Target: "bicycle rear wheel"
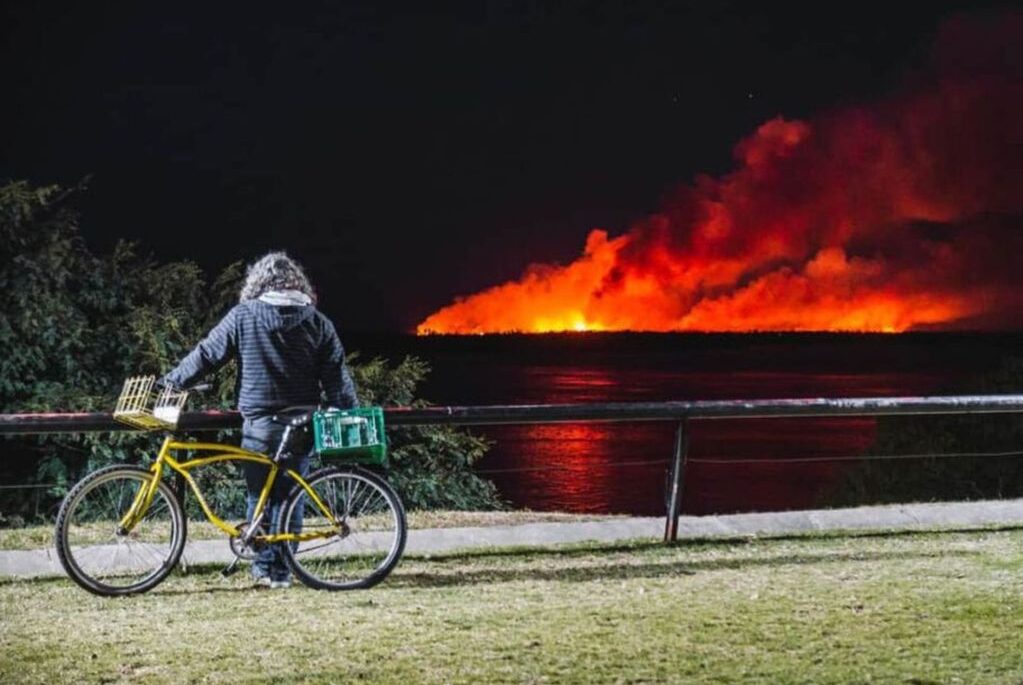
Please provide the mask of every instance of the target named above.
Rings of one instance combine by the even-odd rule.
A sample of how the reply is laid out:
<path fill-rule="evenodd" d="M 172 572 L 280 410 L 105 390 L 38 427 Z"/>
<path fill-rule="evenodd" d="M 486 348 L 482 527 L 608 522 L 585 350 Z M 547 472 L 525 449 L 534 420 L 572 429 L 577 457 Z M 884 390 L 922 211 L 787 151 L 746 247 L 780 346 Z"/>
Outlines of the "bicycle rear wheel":
<path fill-rule="evenodd" d="M 140 490 L 151 482 L 153 474 L 146 469 L 129 465 L 114 465 L 94 472 L 78 483 L 67 495 L 58 513 L 55 537 L 59 560 L 71 578 L 87 591 L 104 596 L 126 595 L 147 591 L 164 579 L 178 562 L 183 550 L 186 533 L 186 522 L 179 499 L 168 485 L 161 481 L 150 505 L 129 531 L 121 528 L 123 518 L 130 510 Z"/>
<path fill-rule="evenodd" d="M 306 481 L 329 512 L 329 517 L 301 485 L 294 487 L 279 515 L 276 530 L 286 533 L 323 533 L 321 537 L 284 545 L 285 557 L 290 568 L 303 583 L 315 588 L 334 591 L 368 588 L 383 580 L 397 564 L 404 549 L 407 533 L 406 516 L 400 499 L 388 483 L 369 471 L 353 467 L 323 469 L 311 475 Z"/>

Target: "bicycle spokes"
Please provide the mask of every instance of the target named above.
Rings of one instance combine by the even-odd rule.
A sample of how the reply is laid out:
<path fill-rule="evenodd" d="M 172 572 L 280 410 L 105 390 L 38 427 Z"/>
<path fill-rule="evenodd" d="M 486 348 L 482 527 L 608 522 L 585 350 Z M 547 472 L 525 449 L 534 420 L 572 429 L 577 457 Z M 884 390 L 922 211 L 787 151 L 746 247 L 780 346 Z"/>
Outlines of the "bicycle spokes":
<path fill-rule="evenodd" d="M 390 571 L 404 547 L 405 533 L 404 512 L 397 497 L 385 482 L 367 472 L 329 470 L 311 478 L 309 482 L 311 493 L 299 488 L 282 511 L 280 529 L 295 535 L 296 541 L 289 543 L 293 569 L 307 583 L 327 589 L 345 589 L 353 587 L 366 587 L 376 582 Z"/>
<path fill-rule="evenodd" d="M 80 483 L 69 495 L 58 517 L 58 550 L 63 564 L 73 578 L 87 589 L 102 594 L 120 594 L 144 590 L 159 581 L 177 561 L 184 543 L 184 520 L 179 502 L 171 490 L 161 482 L 151 489 L 152 476 L 144 470 L 125 466 L 101 470 Z"/>

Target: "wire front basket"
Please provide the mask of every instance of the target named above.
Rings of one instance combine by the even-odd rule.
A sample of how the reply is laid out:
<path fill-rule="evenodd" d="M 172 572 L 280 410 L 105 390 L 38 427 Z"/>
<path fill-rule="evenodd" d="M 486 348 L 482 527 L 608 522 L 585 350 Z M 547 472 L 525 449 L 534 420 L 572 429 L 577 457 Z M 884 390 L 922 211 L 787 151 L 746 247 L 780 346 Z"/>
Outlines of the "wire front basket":
<path fill-rule="evenodd" d="M 155 388 L 156 376 L 139 376 L 126 378 L 113 414 L 115 420 L 140 429 L 150 431 L 171 429 L 175 428 L 188 395 L 188 391 L 177 391 L 168 386 Z"/>

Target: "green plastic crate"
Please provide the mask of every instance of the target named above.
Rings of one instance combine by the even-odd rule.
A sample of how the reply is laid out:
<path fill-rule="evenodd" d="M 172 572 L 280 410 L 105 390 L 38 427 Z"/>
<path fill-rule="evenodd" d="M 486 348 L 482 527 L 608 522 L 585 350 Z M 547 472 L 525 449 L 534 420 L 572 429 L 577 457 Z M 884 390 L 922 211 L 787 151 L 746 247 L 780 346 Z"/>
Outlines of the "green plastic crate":
<path fill-rule="evenodd" d="M 382 466 L 387 464 L 387 446 L 382 407 L 362 407 L 354 409 L 318 411 L 313 414 L 315 449 L 324 459 Z"/>

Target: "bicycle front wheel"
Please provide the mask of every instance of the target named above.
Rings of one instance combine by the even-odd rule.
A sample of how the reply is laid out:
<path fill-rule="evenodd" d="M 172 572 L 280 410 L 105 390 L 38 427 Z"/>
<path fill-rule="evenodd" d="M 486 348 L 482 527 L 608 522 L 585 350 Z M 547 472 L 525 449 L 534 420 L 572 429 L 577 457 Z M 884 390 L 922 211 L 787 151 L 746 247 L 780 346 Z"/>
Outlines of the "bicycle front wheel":
<path fill-rule="evenodd" d="M 152 482 L 153 475 L 148 469 L 127 465 L 114 465 L 94 472 L 78 483 L 67 495 L 58 513 L 55 537 L 59 560 L 70 577 L 83 588 L 98 595 L 110 596 L 140 593 L 151 589 L 169 574 L 182 554 L 186 533 L 186 522 L 179 499 L 167 484 L 160 481 L 150 504 L 143 510 L 140 492 Z"/>
<path fill-rule="evenodd" d="M 404 549 L 407 533 L 406 516 L 400 499 L 388 483 L 371 472 L 354 468 L 326 468 L 311 475 L 307 482 L 315 495 L 315 499 L 300 485 L 294 488 L 279 516 L 276 529 L 283 533 L 294 533 L 302 535 L 303 540 L 284 544 L 285 555 L 290 568 L 303 583 L 314 588 L 334 591 L 367 588 L 376 584 L 388 575 L 398 562 Z"/>

